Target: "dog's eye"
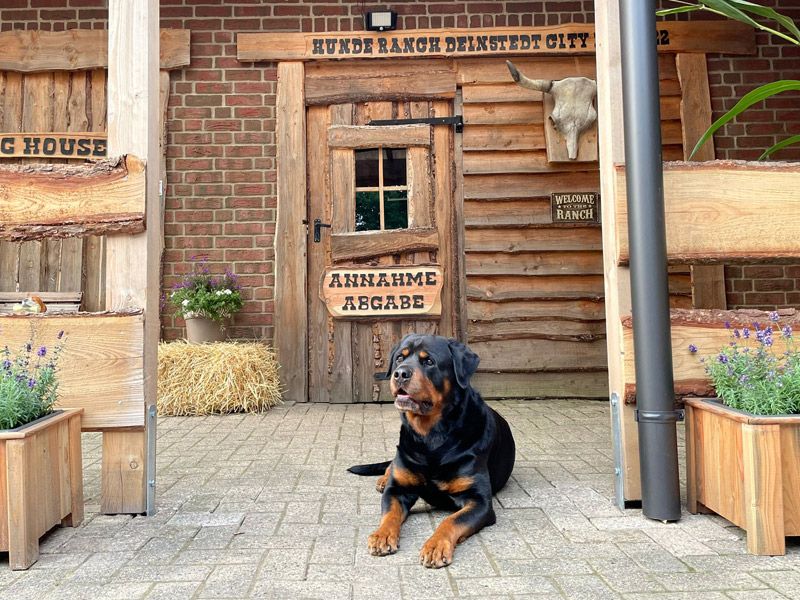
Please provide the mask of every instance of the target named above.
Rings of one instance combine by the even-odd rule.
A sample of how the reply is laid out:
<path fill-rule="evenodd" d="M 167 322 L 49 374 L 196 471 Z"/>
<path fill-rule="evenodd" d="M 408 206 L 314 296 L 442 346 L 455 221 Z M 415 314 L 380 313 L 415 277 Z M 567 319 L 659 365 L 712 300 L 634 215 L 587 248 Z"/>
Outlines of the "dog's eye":
<path fill-rule="evenodd" d="M 424 363 L 428 366 L 432 366 L 435 364 L 433 360 L 431 358 L 427 358 Z"/>

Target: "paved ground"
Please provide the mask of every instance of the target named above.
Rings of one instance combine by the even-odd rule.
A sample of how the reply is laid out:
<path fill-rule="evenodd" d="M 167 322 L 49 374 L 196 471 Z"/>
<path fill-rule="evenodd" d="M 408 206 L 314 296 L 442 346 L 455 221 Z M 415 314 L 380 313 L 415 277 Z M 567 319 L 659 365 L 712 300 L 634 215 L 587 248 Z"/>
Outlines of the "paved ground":
<path fill-rule="evenodd" d="M 159 426 L 158 514 L 152 517 L 99 516 L 100 436 L 84 434 L 86 520 L 79 529 L 56 528 L 43 540 L 41 560 L 25 573 L 8 571 L 7 555 L 0 555 L 0 599 L 163 598 L 389 599 L 557 599 L 654 598 L 663 600 L 800 598 L 800 543 L 790 543 L 786 557 L 754 557 L 747 554 L 742 531 L 718 517 L 685 515 L 679 522 L 666 525 L 643 518 L 639 510 L 619 511 L 614 505 L 608 403 L 564 400 L 492 403 L 510 421 L 517 443 L 517 461 L 512 480 L 494 501 L 499 522 L 458 547 L 452 567 L 431 571 L 417 564 L 418 550 L 445 514 L 418 507 L 405 525 L 398 554 L 374 558 L 366 552 L 366 538 L 379 522 L 379 495 L 374 490 L 374 478 L 360 478 L 344 472 L 353 463 L 388 459 L 393 453 L 400 422 L 393 406 L 283 405 L 263 415 L 160 419 Z"/>

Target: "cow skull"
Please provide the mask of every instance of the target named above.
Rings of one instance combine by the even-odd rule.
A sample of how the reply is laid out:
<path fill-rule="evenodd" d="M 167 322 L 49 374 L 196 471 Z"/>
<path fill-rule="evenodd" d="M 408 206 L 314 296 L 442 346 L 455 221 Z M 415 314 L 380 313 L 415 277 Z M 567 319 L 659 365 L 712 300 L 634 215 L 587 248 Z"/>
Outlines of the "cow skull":
<path fill-rule="evenodd" d="M 518 70 L 510 61 L 506 61 L 514 81 L 524 88 L 540 91 L 552 95 L 555 103 L 551 116 L 555 129 L 561 133 L 566 140 L 569 159 L 576 160 L 578 153 L 578 143 L 581 135 L 592 126 L 598 116 L 593 104 L 597 90 L 596 81 L 583 77 L 571 77 L 556 81 L 531 79 L 522 74 Z"/>

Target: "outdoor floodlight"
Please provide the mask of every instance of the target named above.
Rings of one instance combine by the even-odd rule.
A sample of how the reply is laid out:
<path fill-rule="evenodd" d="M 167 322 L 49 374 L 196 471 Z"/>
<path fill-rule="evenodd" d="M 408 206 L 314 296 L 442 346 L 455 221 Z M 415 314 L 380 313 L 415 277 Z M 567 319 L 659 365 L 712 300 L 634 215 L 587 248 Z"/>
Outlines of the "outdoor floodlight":
<path fill-rule="evenodd" d="M 397 13 L 393 11 L 373 11 L 371 12 L 367 12 L 365 18 L 366 30 L 373 30 L 382 31 L 391 30 L 395 30 L 397 26 Z"/>

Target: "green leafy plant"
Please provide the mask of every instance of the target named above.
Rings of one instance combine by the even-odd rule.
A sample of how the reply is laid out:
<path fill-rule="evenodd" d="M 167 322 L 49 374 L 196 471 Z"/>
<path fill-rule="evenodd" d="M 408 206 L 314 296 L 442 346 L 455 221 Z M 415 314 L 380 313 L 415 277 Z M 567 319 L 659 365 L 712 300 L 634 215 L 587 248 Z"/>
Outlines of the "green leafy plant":
<path fill-rule="evenodd" d="M 243 305 L 241 294 L 242 287 L 237 278 L 228 268 L 223 275 L 211 274 L 205 259 L 197 260 L 191 257 L 192 265 L 189 272 L 184 275 L 180 283 L 175 284 L 172 291 L 166 298 L 175 307 L 175 314 L 184 318 L 196 316 L 203 316 L 216 321 L 221 321 L 230 316 L 241 309 Z"/>
<path fill-rule="evenodd" d="M 703 10 L 724 16 L 767 32 L 800 46 L 800 31 L 791 18 L 778 13 L 773 9 L 744 0 L 698 0 L 694 2 L 678 0 L 668 0 L 673 3 L 682 5 L 674 8 L 657 11 L 657 16 L 662 16 Z M 736 117 L 749 107 L 779 93 L 792 90 L 800 90 L 800 80 L 781 80 L 760 86 L 747 94 L 708 129 L 698 141 L 689 158 L 690 160 L 700 147 L 721 127 Z M 758 160 L 764 160 L 778 150 L 800 142 L 800 135 L 782 140 L 762 153 Z M 778 28 L 768 26 L 758 22 L 751 15 L 765 18 L 775 22 Z M 785 32 L 778 29 L 783 28 Z"/>
<path fill-rule="evenodd" d="M 57 400 L 58 383 L 57 374 L 57 363 L 66 340 L 63 330 L 58 336 L 59 342 L 50 350 L 43 345 L 34 351 L 35 345 L 32 340 L 27 343 L 16 354 L 6 344 L 0 354 L 0 429 L 10 429 L 24 425 L 51 413 Z"/>
<path fill-rule="evenodd" d="M 763 328 L 755 321 L 751 330 L 747 327 L 733 329 L 726 323 L 731 332 L 731 341 L 715 355 L 700 359 L 704 364 L 706 373 L 710 378 L 719 398 L 728 406 L 757 415 L 791 414 L 800 412 L 800 357 L 790 326 L 781 327 L 778 312 L 772 312 L 769 316 L 771 323 Z M 774 347 L 775 339 L 779 334 L 786 346 L 785 352 L 777 354 Z M 690 352 L 697 352 L 695 345 L 689 345 Z"/>

